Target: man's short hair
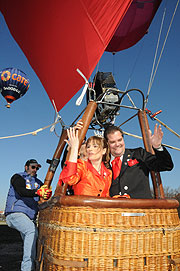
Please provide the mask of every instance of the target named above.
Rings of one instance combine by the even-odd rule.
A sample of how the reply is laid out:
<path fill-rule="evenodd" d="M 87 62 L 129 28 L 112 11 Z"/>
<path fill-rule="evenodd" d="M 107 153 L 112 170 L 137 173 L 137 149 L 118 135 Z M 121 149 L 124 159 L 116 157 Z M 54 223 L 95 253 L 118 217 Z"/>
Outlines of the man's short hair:
<path fill-rule="evenodd" d="M 107 141 L 108 141 L 108 135 L 111 134 L 116 133 L 114 132 L 119 131 L 122 135 L 123 138 L 124 136 L 122 129 L 117 126 L 112 125 L 108 125 L 105 129 L 104 132 L 104 136 Z"/>

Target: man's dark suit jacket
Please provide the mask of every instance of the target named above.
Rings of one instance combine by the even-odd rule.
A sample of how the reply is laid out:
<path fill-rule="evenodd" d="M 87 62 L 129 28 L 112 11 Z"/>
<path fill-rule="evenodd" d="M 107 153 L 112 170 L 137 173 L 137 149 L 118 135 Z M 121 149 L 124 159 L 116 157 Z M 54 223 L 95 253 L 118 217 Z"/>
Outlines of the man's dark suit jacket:
<path fill-rule="evenodd" d="M 110 195 L 111 197 L 115 195 L 121 194 L 122 195 L 126 193 L 132 198 L 152 198 L 149 183 L 149 172 L 152 171 L 158 172 L 163 171 L 170 171 L 173 167 L 173 163 L 170 155 L 167 150 L 163 146 L 163 151 L 159 151 L 154 149 L 156 155 L 153 155 L 142 148 L 130 149 L 126 149 L 123 158 L 121 170 L 120 175 L 116 179 L 112 181 L 112 184 L 110 190 Z"/>

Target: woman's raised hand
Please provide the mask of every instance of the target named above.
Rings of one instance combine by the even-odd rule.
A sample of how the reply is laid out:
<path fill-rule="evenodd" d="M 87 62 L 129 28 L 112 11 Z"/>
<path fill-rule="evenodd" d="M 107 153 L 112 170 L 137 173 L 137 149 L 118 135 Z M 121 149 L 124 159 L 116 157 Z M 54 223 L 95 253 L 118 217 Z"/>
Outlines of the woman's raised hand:
<path fill-rule="evenodd" d="M 74 147 L 72 148 L 77 147 L 78 149 L 79 145 L 78 131 L 75 127 L 71 127 L 67 130 L 68 140 L 65 140 L 67 143 L 71 148 Z"/>

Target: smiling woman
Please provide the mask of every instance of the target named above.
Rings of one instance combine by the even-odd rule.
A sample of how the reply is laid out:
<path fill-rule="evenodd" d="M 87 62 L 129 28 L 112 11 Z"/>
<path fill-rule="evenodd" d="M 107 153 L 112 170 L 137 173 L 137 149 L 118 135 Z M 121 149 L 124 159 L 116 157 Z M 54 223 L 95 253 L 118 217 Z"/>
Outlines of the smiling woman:
<path fill-rule="evenodd" d="M 75 195 L 84 195 L 105 197 L 109 197 L 109 190 L 111 183 L 112 173 L 110 169 L 105 166 L 109 161 L 109 152 L 107 143 L 105 139 L 95 136 L 90 137 L 87 141 L 86 145 L 87 161 L 81 159 L 77 159 L 78 155 L 79 142 L 78 135 L 78 131 L 71 127 L 68 131 L 69 145 L 71 146 L 69 160 L 66 161 L 65 166 L 60 175 L 59 180 L 60 186 L 63 182 L 72 186 Z"/>
<path fill-rule="evenodd" d="M 97 136 L 91 136 L 87 141 L 86 146 L 86 150 L 88 159 L 89 159 L 96 170 L 100 173 L 101 169 L 101 163 L 102 161 L 107 165 L 110 159 L 109 156 L 109 149 L 107 143 L 107 141 L 103 138 L 101 138 Z"/>

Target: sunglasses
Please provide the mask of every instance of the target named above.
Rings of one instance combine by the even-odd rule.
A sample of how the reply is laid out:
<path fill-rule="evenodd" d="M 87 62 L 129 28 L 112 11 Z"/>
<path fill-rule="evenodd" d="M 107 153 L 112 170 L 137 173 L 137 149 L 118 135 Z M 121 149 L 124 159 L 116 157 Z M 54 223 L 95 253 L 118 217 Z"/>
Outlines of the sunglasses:
<path fill-rule="evenodd" d="M 30 167 L 33 169 L 39 170 L 39 167 L 33 166 Z"/>

